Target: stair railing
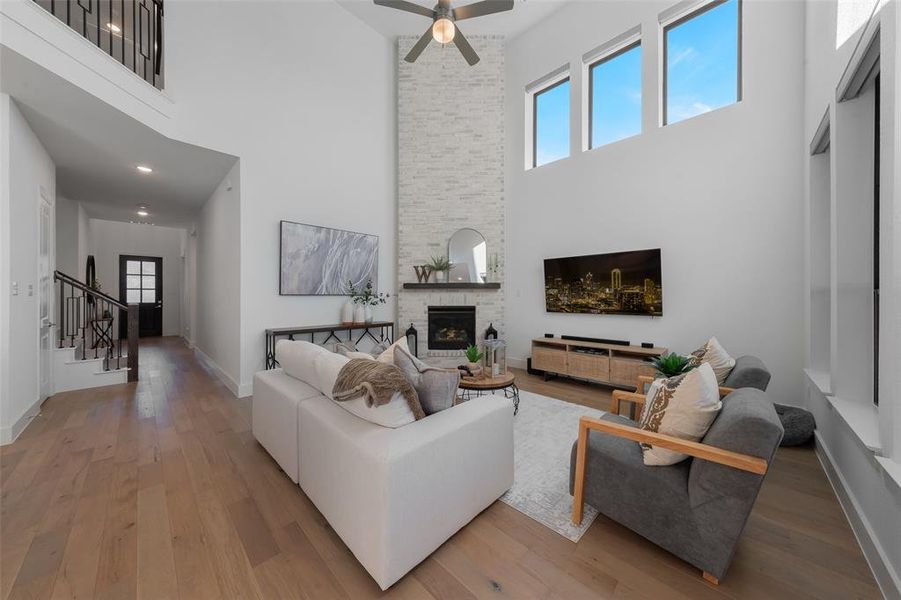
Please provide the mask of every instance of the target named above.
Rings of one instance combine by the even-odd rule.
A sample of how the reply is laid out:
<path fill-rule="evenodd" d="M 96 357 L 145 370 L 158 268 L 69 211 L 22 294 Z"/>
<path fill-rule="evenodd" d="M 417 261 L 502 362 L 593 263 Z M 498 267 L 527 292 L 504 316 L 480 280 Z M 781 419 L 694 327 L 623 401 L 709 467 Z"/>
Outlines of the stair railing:
<path fill-rule="evenodd" d="M 59 348 L 75 348 L 79 359 L 102 359 L 104 371 L 122 368 L 123 357 L 127 368 L 127 382 L 138 381 L 138 338 L 139 304 L 126 304 L 58 270 L 54 274 L 54 279 L 59 285 Z M 126 319 L 126 357 L 122 356 L 122 344 L 120 323 L 122 318 Z"/>

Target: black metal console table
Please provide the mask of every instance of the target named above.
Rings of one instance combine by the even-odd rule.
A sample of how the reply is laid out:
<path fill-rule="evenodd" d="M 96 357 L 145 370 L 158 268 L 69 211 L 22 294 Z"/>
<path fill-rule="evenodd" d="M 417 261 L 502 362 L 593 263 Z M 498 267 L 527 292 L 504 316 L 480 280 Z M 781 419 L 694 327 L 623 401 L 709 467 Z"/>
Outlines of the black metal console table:
<path fill-rule="evenodd" d="M 358 331 L 362 332 L 354 343 L 358 343 L 368 336 L 376 343 L 387 341 L 392 342 L 394 337 L 394 323 L 386 321 L 378 321 L 367 323 L 343 324 L 294 327 L 273 328 L 265 330 L 266 355 L 266 370 L 277 368 L 278 364 L 275 358 L 275 346 L 279 339 L 295 340 L 295 336 L 304 336 L 309 335 L 309 342 L 324 344 L 333 338 L 339 342 L 347 341 L 354 342 L 354 332 Z M 324 340 L 315 341 L 316 334 L 328 333 Z M 341 340 L 338 332 L 347 332 L 347 340 Z M 373 332 L 378 332 L 378 337 Z"/>

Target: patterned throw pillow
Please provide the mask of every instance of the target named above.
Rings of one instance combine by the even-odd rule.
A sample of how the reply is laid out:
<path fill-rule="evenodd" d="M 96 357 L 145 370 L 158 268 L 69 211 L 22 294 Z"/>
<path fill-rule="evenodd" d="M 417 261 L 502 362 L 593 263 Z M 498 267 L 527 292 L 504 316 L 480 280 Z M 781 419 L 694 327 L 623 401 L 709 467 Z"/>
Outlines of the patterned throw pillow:
<path fill-rule="evenodd" d="M 710 364 L 702 363 L 698 368 L 678 376 L 667 379 L 656 380 L 649 388 L 638 426 L 643 430 L 656 432 L 691 441 L 697 441 L 703 438 L 722 406 L 715 374 Z M 655 466 L 673 465 L 685 459 L 688 455 L 642 443 L 643 460 L 646 465 Z"/>
<path fill-rule="evenodd" d="M 453 406 L 460 380 L 460 372 L 456 369 L 443 369 L 429 366 L 415 357 L 405 348 L 399 346 L 394 349 L 394 363 L 404 374 L 416 391 L 422 408 L 426 415 L 430 415 Z"/>
<path fill-rule="evenodd" d="M 735 365 L 735 359 L 730 356 L 715 337 L 711 337 L 702 347 L 691 353 L 691 357 L 690 364 L 695 367 L 707 362 L 712 367 L 717 379 L 718 385 L 723 385 L 725 381 L 728 377 Z"/>

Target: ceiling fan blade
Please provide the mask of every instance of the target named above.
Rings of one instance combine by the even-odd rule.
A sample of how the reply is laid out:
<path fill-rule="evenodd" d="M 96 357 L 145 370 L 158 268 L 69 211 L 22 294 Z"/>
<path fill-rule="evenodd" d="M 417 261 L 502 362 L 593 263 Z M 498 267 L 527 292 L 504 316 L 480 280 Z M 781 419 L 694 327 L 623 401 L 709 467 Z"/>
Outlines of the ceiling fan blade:
<path fill-rule="evenodd" d="M 483 1 L 455 8 L 454 13 L 455 20 L 463 20 L 495 13 L 512 10 L 514 6 L 514 0 L 483 0 Z"/>
<path fill-rule="evenodd" d="M 430 26 L 423 35 L 416 43 L 405 57 L 404 61 L 411 63 L 415 62 L 416 60 L 428 45 L 432 38 L 432 28 Z"/>
<path fill-rule="evenodd" d="M 429 8 L 404 0 L 374 0 L 375 5 L 383 6 L 396 9 L 421 15 L 430 18 L 434 18 L 435 14 L 433 10 Z"/>
<path fill-rule="evenodd" d="M 479 62 L 480 58 L 457 26 L 453 41 L 469 65 L 472 66 Z"/>

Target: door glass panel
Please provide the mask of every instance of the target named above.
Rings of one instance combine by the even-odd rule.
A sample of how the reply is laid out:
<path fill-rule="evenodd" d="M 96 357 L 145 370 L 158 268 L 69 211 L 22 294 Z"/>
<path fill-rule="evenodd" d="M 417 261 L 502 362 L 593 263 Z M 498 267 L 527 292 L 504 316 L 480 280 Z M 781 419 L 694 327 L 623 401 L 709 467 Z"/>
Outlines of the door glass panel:
<path fill-rule="evenodd" d="M 132 261 L 128 260 L 130 261 L 126 261 L 126 274 L 140 274 L 141 270 L 141 261 Z"/>
<path fill-rule="evenodd" d="M 156 301 L 155 294 L 155 290 L 151 289 L 152 290 L 146 290 L 146 289 L 142 291 L 142 302 L 148 303 L 152 303 Z"/>
<path fill-rule="evenodd" d="M 156 286 L 155 281 L 155 277 L 151 275 L 151 276 L 144 275 L 141 279 L 142 279 L 142 283 L 141 287 L 145 289 L 155 289 Z"/>
<path fill-rule="evenodd" d="M 143 272 L 145 275 L 150 274 L 155 274 L 155 262 L 149 261 L 143 261 Z"/>
<path fill-rule="evenodd" d="M 141 288 L 141 277 L 136 275 L 127 275 L 126 280 L 126 287 L 131 289 L 132 288 Z"/>
<path fill-rule="evenodd" d="M 127 303 L 136 303 L 140 302 L 140 290 L 134 289 L 127 290 L 126 299 Z"/>

